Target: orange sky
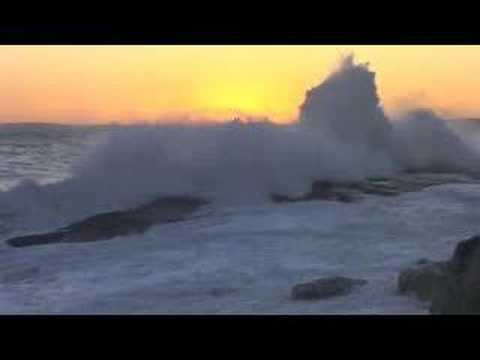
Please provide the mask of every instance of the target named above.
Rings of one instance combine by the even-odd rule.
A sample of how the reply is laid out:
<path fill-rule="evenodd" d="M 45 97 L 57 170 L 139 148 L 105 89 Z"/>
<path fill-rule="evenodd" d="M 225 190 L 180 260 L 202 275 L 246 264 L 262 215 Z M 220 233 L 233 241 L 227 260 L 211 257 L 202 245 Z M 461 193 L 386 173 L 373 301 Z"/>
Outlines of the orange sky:
<path fill-rule="evenodd" d="M 230 118 L 237 115 L 267 117 L 278 122 L 285 122 L 296 118 L 298 107 L 302 101 L 306 90 L 324 79 L 342 55 L 354 52 L 358 61 L 367 62 L 376 73 L 380 96 L 387 112 L 392 113 L 405 107 L 428 106 L 447 116 L 480 117 L 480 71 L 476 70 L 480 62 L 480 46 L 338 46 L 0 46 L 0 122 L 121 122 L 139 120 L 154 121 L 166 118 L 190 117 L 195 118 Z"/>

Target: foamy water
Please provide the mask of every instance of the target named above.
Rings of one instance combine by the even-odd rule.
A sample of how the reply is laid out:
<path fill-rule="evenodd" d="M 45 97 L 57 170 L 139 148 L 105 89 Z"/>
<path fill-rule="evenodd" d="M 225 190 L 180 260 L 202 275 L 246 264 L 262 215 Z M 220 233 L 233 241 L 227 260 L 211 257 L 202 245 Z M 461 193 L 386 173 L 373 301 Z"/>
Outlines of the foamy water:
<path fill-rule="evenodd" d="M 45 313 L 311 313 L 427 313 L 427 306 L 413 299 L 396 295 L 396 280 L 400 270 L 422 257 L 438 260 L 448 257 L 459 240 L 478 232 L 480 185 L 442 185 L 417 193 L 405 194 L 396 198 L 372 197 L 361 203 L 350 204 L 322 201 L 298 204 L 224 207 L 209 207 L 198 212 L 193 220 L 181 223 L 156 226 L 142 236 L 129 236 L 98 243 L 64 244 L 17 249 L 1 247 L 0 312 Z M 312 302 L 296 302 L 289 298 L 291 287 L 297 283 L 331 275 L 341 275 L 365 278 L 369 283 L 347 296 Z"/>
<path fill-rule="evenodd" d="M 347 204 L 328 201 L 274 205 L 268 200 L 270 192 L 295 193 L 307 190 L 314 179 L 353 180 L 373 176 L 396 176 L 406 170 L 430 172 L 445 171 L 452 173 L 478 172 L 479 143 L 472 129 L 456 124 L 452 126 L 431 111 L 414 111 L 395 121 L 387 118 L 382 109 L 375 85 L 375 74 L 363 65 L 357 65 L 348 57 L 322 84 L 308 92 L 297 123 L 281 127 L 270 123 L 199 125 L 142 126 L 109 128 L 20 125 L 0 127 L 0 312 L 5 313 L 98 313 L 427 313 L 426 305 L 396 294 L 396 279 L 400 270 L 422 257 L 438 260 L 448 257 L 459 241 L 479 232 L 480 186 L 476 184 L 446 184 L 394 197 L 369 196 L 361 202 Z M 12 236 L 51 230 L 100 212 L 129 208 L 163 195 L 185 193 L 206 197 L 213 202 L 197 212 L 188 221 L 157 226 L 142 235 L 122 237 L 105 242 L 49 245 L 29 248 L 11 248 L 3 241 Z M 315 302 L 294 302 L 289 298 L 290 288 L 297 283 L 331 275 L 362 277 L 369 283 L 346 296 Z"/>

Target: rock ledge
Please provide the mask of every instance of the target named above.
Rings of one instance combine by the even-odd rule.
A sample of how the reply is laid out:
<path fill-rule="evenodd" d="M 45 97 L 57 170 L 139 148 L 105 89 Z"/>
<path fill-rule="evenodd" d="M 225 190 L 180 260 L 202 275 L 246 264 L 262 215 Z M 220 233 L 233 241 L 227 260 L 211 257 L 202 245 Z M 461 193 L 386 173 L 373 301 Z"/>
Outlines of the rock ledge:
<path fill-rule="evenodd" d="M 292 288 L 291 297 L 295 300 L 316 300 L 330 298 L 330 297 L 346 295 L 352 292 L 354 288 L 365 285 L 368 281 L 361 279 L 356 279 L 339 276 L 335 276 L 337 277 L 322 278 L 310 282 L 298 284 Z"/>

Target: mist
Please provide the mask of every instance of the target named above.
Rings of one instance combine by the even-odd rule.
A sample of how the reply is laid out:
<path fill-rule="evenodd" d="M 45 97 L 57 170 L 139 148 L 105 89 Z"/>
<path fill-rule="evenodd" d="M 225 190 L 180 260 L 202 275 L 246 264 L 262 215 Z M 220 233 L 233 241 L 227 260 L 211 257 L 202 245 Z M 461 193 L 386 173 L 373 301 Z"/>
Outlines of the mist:
<path fill-rule="evenodd" d="M 283 127 L 267 121 L 251 122 L 232 121 L 220 124 L 194 124 L 144 125 L 114 128 L 106 137 L 90 148 L 73 167 L 71 178 L 59 183 L 41 186 L 31 181 L 23 183 L 11 190 L 0 194 L 0 204 L 15 213 L 21 213 L 24 221 L 52 226 L 84 215 L 138 204 L 155 196 L 178 194 L 198 195 L 218 203 L 247 203 L 268 201 L 271 192 L 293 194 L 307 191 L 314 180 L 358 180 L 373 176 L 392 176 L 402 171 L 451 172 L 474 172 L 478 170 L 478 151 L 447 126 L 446 121 L 429 109 L 415 110 L 395 119 L 389 119 L 382 108 L 375 81 L 376 74 L 370 70 L 368 64 L 356 64 L 353 55 L 344 58 L 333 72 L 319 85 L 307 91 L 296 122 Z"/>

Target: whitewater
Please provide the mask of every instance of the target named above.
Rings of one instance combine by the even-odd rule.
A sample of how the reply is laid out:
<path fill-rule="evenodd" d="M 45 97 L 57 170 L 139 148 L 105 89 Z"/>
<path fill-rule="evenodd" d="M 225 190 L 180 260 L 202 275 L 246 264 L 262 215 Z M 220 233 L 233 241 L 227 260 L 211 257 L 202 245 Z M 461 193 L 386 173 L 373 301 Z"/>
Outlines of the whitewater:
<path fill-rule="evenodd" d="M 213 124 L 83 127 L 48 125 L 0 125 L 0 313 L 75 313 L 246 314 L 367 314 L 427 314 L 429 305 L 395 293 L 399 271 L 421 258 L 440 260 L 449 257 L 458 242 L 479 232 L 478 128 L 443 119 L 430 110 L 416 110 L 392 120 L 383 111 L 375 83 L 375 74 L 365 65 L 355 63 L 353 57 L 347 57 L 320 85 L 308 90 L 296 123 L 284 127 L 266 122 Z M 156 225 L 143 234 L 118 237 L 107 241 L 57 244 L 20 248 L 9 247 L 5 240 L 13 236 L 48 231 L 98 213 L 132 207 L 159 196 L 189 194 L 206 198 L 211 202 L 184 221 Z M 315 179 L 337 181 L 400 176 L 405 171 L 440 176 L 446 172 L 467 181 L 461 184 L 446 183 L 393 197 L 370 195 L 358 202 L 314 201 L 278 204 L 270 201 L 270 193 L 298 194 L 306 191 Z M 321 277 L 339 275 L 366 279 L 369 283 L 345 296 L 316 301 L 291 301 L 290 290 L 296 284 Z"/>

